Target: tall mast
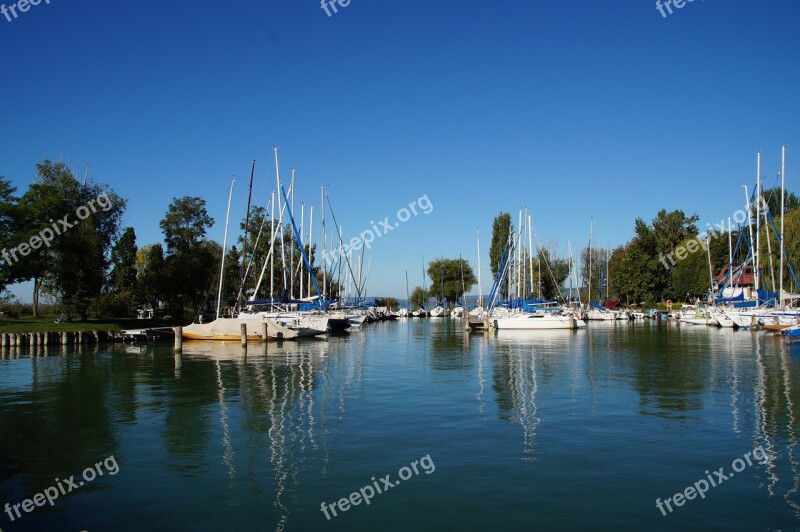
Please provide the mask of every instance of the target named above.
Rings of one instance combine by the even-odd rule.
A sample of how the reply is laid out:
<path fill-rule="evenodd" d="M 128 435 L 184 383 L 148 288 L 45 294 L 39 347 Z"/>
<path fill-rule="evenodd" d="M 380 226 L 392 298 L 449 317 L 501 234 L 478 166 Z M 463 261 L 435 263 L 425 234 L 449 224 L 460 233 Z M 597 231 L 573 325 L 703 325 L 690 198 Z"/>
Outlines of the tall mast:
<path fill-rule="evenodd" d="M 729 263 L 728 276 L 730 285 L 733 286 L 733 273 L 732 264 L 733 260 L 732 239 L 732 234 L 731 217 L 728 217 L 728 221 L 729 259 Z"/>
<path fill-rule="evenodd" d="M 312 204 L 310 208 L 309 228 L 308 241 L 308 252 L 310 256 L 312 243 L 313 233 L 313 219 L 314 205 Z M 308 271 L 306 288 L 307 290 L 307 297 L 310 297 L 311 279 L 311 270 Z M 324 289 L 323 291 L 323 298 L 324 296 Z"/>
<path fill-rule="evenodd" d="M 275 191 L 273 191 L 271 195 L 271 201 L 270 236 L 270 298 L 272 298 L 274 293 L 274 260 L 275 230 L 274 224 L 275 210 Z"/>
<path fill-rule="evenodd" d="M 294 300 L 294 261 L 295 255 L 294 250 L 291 250 L 290 261 L 290 276 L 289 281 L 290 285 L 289 290 L 290 298 Z M 291 196 L 290 203 L 291 201 L 290 210 L 291 213 L 295 212 L 294 205 L 295 190 L 294 189 L 295 175 L 295 171 L 293 168 L 291 176 L 290 189 Z M 295 236 L 295 243 L 297 246 L 297 239 Z"/>
<path fill-rule="evenodd" d="M 759 150 L 757 160 L 757 180 L 756 203 L 756 245 L 755 266 L 755 288 L 757 292 L 760 287 L 760 242 L 761 192 L 761 170 L 762 154 Z"/>
<path fill-rule="evenodd" d="M 300 231 L 299 236 L 300 234 L 300 240 L 299 245 L 302 249 L 303 245 L 304 231 L 304 220 L 305 216 L 304 201 L 301 205 L 301 218 Z M 303 298 L 303 292 L 304 284 L 303 286 L 304 277 L 300 271 L 299 275 L 299 279 L 300 287 L 299 285 L 300 293 L 300 298 Z M 294 254 L 291 255 L 294 256 Z"/>
<path fill-rule="evenodd" d="M 275 166 L 276 176 L 276 191 L 280 192 L 281 188 L 278 157 L 278 148 L 275 146 L 274 151 Z M 277 225 L 279 225 L 278 229 L 280 233 L 279 237 L 281 245 L 281 249 L 283 249 L 283 237 L 282 222 Z M 277 207 L 282 219 L 281 195 L 279 192 L 277 195 L 278 200 Z M 285 269 L 285 265 L 283 262 L 283 253 L 282 255 L 282 263 L 281 265 L 282 269 Z M 274 300 L 274 290 L 271 295 Z M 275 235 L 273 234 L 273 240 Z"/>
<path fill-rule="evenodd" d="M 750 240 L 750 245 L 752 246 L 754 239 L 752 223 L 752 218 L 751 213 L 752 209 L 749 195 L 747 185 L 743 185 L 743 187 L 745 192 L 747 209 L 748 219 L 748 229 Z M 755 256 L 753 256 L 753 261 L 754 269 L 755 271 Z M 743 265 L 743 269 L 742 273 L 744 273 L 744 263 Z M 757 283 L 757 279 L 755 282 Z"/>
<path fill-rule="evenodd" d="M 235 178 L 233 178 L 231 183 L 227 210 L 223 244 L 222 249 L 222 254 L 220 270 L 220 275 L 216 313 L 216 318 L 220 318 L 221 297 L 224 273 L 225 259 L 225 254 L 227 243 L 228 228 L 230 209 L 233 190 L 235 182 Z"/>
<path fill-rule="evenodd" d="M 517 249 L 517 268 L 516 285 L 517 305 L 519 305 L 519 301 L 521 293 L 521 256 L 523 244 L 524 240 L 520 240 L 520 244 Z M 521 239 L 524 234 L 522 225 L 523 221 L 521 208 L 518 215 L 518 233 Z"/>
<path fill-rule="evenodd" d="M 323 294 L 327 293 L 326 285 L 327 283 L 327 262 L 326 247 L 327 237 L 325 221 L 325 191 L 324 187 L 321 187 L 321 200 L 322 222 L 323 246 L 323 251 L 321 264 L 323 269 Z"/>
<path fill-rule="evenodd" d="M 589 274 L 588 285 L 587 304 L 591 302 L 591 294 L 592 272 L 592 249 L 593 223 L 593 218 L 590 221 L 590 237 L 588 249 L 588 258 Z"/>
<path fill-rule="evenodd" d="M 781 217 L 781 225 L 780 230 L 781 232 L 779 246 L 780 244 L 780 262 L 779 285 L 779 303 L 782 307 L 784 298 L 784 290 L 783 286 L 784 282 L 784 231 L 785 197 L 785 168 L 786 146 L 785 144 L 782 148 L 781 161 L 781 209 L 780 213 Z"/>
<path fill-rule="evenodd" d="M 710 294 L 713 299 L 713 268 L 711 258 L 711 253 L 710 249 L 711 245 L 711 238 L 710 234 L 707 234 L 707 243 L 706 241 L 707 254 L 709 270 L 710 282 Z M 716 306 L 716 303 L 713 304 Z"/>
<path fill-rule="evenodd" d="M 254 175 L 256 160 L 253 158 L 251 169 L 246 215 L 244 233 L 243 244 L 241 254 L 242 260 L 241 271 L 242 269 L 240 288 L 240 293 L 243 293 L 246 273 L 245 266 L 247 254 L 247 247 L 249 232 L 249 224 Z M 239 302 L 237 297 L 237 307 Z"/>
<path fill-rule="evenodd" d="M 478 292 L 479 290 L 478 299 L 478 306 L 481 307 L 483 306 L 482 292 L 481 269 L 481 260 L 480 245 L 479 228 L 476 228 L 477 244 L 477 253 L 478 275 Z"/>

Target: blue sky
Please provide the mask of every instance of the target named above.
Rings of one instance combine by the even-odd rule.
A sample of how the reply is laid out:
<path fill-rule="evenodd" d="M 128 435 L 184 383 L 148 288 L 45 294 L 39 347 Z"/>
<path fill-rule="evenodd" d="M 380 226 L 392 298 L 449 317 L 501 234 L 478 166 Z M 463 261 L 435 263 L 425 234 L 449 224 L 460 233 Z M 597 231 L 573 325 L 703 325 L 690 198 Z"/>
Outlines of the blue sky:
<path fill-rule="evenodd" d="M 482 232 L 484 284 L 488 285 L 488 247 L 493 216 L 529 206 L 541 241 L 558 244 L 559 252 L 586 245 L 591 217 L 597 244 L 612 247 L 630 240 L 635 217 L 652 218 L 661 207 L 700 214 L 703 226 L 733 214 L 744 203 L 741 185 L 755 182 L 757 150 L 763 150 L 766 185 L 775 184 L 782 144 L 789 144 L 788 185 L 798 192 L 800 176 L 800 78 L 800 4 L 796 1 L 697 0 L 663 18 L 652 1 L 479 2 L 354 0 L 329 18 L 317 0 L 126 2 L 45 0 L 10 22 L 0 15 L 0 172 L 24 192 L 42 158 L 62 158 L 130 200 L 124 222 L 135 228 L 140 245 L 162 240 L 158 224 L 173 196 L 202 196 L 217 223 L 208 236 L 221 242 L 230 177 L 238 176 L 233 219 L 243 219 L 250 162 L 257 158 L 255 201 L 265 206 L 274 183 L 273 145 L 280 147 L 282 177 L 297 169 L 297 204 L 319 204 L 319 188 L 325 185 L 347 237 L 364 230 L 425 194 L 434 206 L 432 214 L 416 216 L 373 244 L 368 293 L 405 296 L 405 264 L 411 285 L 422 284 L 422 258 L 465 256 L 475 267 L 476 227 Z"/>

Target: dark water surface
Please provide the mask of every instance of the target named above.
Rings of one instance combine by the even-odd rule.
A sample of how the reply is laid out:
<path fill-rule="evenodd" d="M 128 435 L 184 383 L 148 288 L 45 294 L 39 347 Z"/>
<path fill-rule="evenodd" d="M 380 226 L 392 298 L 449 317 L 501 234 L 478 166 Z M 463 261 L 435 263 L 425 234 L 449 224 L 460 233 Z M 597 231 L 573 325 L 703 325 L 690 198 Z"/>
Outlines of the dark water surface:
<path fill-rule="evenodd" d="M 173 357 L 170 344 L 89 346 L 65 349 L 50 346 L 48 356 L 12 355 L 0 359 L 0 505 L 10 504 L 15 521 L 0 513 L 2 530 L 372 530 L 693 529 L 728 528 L 760 530 L 800 528 L 800 449 L 796 448 L 800 406 L 800 347 L 761 333 L 649 324 L 592 324 L 584 331 L 465 333 L 457 320 L 415 320 L 367 326 L 345 338 L 250 346 L 245 357 L 239 345 L 187 344 L 181 358 Z M 71 476 L 85 484 L 58 498 L 16 518 L 12 506 L 60 484 Z M 655 505 L 680 492 L 692 498 L 663 511 Z M 330 505 L 361 491 L 333 517 Z M 83 477 L 86 468 L 104 471 L 93 480 Z M 386 476 L 395 485 L 387 490 L 380 479 Z"/>

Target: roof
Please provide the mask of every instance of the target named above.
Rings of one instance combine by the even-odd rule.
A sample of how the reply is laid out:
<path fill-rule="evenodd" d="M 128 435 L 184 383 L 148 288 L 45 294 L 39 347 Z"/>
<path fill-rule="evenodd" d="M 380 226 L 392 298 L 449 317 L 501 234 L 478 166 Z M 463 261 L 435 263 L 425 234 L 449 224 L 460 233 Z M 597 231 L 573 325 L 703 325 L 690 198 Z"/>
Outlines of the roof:
<path fill-rule="evenodd" d="M 742 268 L 733 266 L 733 279 L 731 283 L 728 279 L 729 266 L 724 267 L 721 273 L 714 277 L 713 280 L 719 284 L 723 283 L 741 286 L 754 286 L 754 277 L 752 264 L 748 264 Z"/>

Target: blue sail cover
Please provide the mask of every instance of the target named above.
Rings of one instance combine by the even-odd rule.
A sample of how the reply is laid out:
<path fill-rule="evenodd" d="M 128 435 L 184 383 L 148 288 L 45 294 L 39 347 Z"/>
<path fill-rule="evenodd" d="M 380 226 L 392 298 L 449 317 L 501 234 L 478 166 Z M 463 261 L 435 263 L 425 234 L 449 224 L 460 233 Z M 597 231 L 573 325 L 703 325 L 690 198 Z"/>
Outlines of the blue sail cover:
<path fill-rule="evenodd" d="M 593 302 L 590 302 L 589 305 L 594 308 L 603 311 L 608 311 L 608 309 L 604 307 L 603 306 Z"/>

